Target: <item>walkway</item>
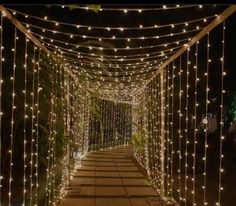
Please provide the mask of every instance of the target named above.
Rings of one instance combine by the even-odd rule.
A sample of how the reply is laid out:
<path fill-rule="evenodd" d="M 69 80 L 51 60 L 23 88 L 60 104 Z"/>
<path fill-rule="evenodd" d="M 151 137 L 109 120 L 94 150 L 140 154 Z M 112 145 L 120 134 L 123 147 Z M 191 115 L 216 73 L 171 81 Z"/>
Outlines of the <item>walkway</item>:
<path fill-rule="evenodd" d="M 61 200 L 60 206 L 159 206 L 163 205 L 159 196 L 146 180 L 144 176 L 139 170 L 133 160 L 128 148 L 119 148 L 115 149 L 111 149 L 104 151 L 89 153 L 86 159 L 82 162 L 82 166 L 73 176 L 71 187 L 67 190 L 67 194 L 65 198 Z"/>

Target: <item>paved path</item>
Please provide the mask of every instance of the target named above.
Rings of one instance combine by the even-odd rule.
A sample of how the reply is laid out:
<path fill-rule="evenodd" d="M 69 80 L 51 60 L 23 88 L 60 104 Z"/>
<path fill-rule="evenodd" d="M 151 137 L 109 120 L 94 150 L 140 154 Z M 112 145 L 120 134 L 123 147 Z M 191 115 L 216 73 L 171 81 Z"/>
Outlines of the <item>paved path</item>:
<path fill-rule="evenodd" d="M 61 200 L 59 206 L 159 206 L 163 205 L 159 196 L 146 180 L 133 161 L 132 157 L 127 148 L 119 148 L 115 149 L 111 149 L 104 151 L 89 153 L 86 159 L 82 163 L 82 167 L 75 173 L 74 173 L 70 188 L 66 191 L 67 193 L 66 197 Z"/>

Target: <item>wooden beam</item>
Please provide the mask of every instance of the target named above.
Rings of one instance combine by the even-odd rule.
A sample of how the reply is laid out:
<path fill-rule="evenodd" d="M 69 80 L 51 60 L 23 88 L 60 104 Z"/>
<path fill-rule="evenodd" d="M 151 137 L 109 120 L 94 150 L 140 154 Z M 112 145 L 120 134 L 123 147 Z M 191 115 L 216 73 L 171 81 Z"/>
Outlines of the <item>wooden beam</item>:
<path fill-rule="evenodd" d="M 11 23 L 23 33 L 29 39 L 36 45 L 48 54 L 51 55 L 54 60 L 59 63 L 64 64 L 64 62 L 63 60 L 58 58 L 49 50 L 43 45 L 42 44 L 33 34 L 29 32 L 25 26 L 10 13 L 4 6 L 0 5 L 0 12 L 1 12 L 9 19 Z M 66 67 L 65 68 L 66 72 L 74 79 L 75 79 L 75 74 L 73 74 L 71 70 Z M 86 92 L 94 92 L 89 88 L 85 88 L 81 87 L 79 88 Z M 125 101 L 124 101 L 125 103 L 127 102 Z"/>
<path fill-rule="evenodd" d="M 219 15 L 210 23 L 195 36 L 184 46 L 180 49 L 173 55 L 167 60 L 162 64 L 160 66 L 152 77 L 146 81 L 142 87 L 134 92 L 134 94 L 135 94 L 141 90 L 158 75 L 165 67 L 177 58 L 186 51 L 187 51 L 187 49 L 196 43 L 202 38 L 209 32 L 215 28 L 215 27 L 221 23 L 232 14 L 236 11 L 236 5 L 231 5 L 226 9 Z"/>
<path fill-rule="evenodd" d="M 0 12 L 1 12 L 9 19 L 11 23 L 23 33 L 24 33 L 27 38 L 28 38 L 36 45 L 48 54 L 51 55 L 54 60 L 59 63 L 63 64 L 63 61 L 60 59 L 59 59 L 54 55 L 43 45 L 42 44 L 36 37 L 27 30 L 25 26 L 12 15 L 4 6 L 0 5 Z M 74 77 L 73 73 L 69 69 L 65 67 L 65 69 L 72 78 L 74 78 Z"/>
<path fill-rule="evenodd" d="M 29 32 L 28 31 L 12 14 L 7 10 L 4 6 L 0 5 L 0 10 L 10 21 L 10 22 L 29 38 L 32 42 L 40 48 L 47 53 L 51 54 L 50 53 L 50 52 L 46 47 L 42 45 L 40 41 Z"/>

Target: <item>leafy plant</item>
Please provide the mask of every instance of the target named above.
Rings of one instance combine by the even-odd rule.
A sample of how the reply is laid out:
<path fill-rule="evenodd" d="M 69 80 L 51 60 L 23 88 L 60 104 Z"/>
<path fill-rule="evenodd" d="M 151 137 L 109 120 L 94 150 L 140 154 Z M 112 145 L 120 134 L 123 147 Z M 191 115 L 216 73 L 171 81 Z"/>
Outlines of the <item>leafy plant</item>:
<path fill-rule="evenodd" d="M 143 127 L 138 124 L 137 124 L 133 122 L 133 123 L 137 128 L 137 133 L 134 134 L 131 138 L 131 142 L 133 143 L 134 147 L 138 153 L 142 153 L 144 152 L 145 138 L 145 131 Z"/>

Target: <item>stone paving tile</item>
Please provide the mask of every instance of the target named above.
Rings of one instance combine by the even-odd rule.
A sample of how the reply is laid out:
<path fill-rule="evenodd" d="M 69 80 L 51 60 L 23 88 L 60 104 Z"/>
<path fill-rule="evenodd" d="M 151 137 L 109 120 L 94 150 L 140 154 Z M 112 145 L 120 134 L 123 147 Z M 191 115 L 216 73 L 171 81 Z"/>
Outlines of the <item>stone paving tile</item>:
<path fill-rule="evenodd" d="M 80 187 L 71 187 L 71 190 L 66 190 L 67 194 L 70 195 L 76 195 L 81 196 L 85 195 L 94 196 L 95 194 L 95 187 L 93 186 L 82 186 Z"/>
<path fill-rule="evenodd" d="M 98 163 L 97 162 L 89 161 L 83 160 L 82 163 L 83 166 L 94 166 Z"/>
<path fill-rule="evenodd" d="M 123 186 L 119 187 L 103 187 L 97 186 L 96 189 L 96 196 L 126 196 L 126 192 Z"/>
<path fill-rule="evenodd" d="M 95 170 L 96 168 L 96 167 L 94 164 L 93 166 L 87 165 L 82 165 L 78 170 L 78 171 L 85 170 Z"/>
<path fill-rule="evenodd" d="M 108 166 L 103 167 L 105 166 L 96 166 L 95 170 L 98 171 L 117 171 L 117 168 L 114 166 L 106 167 Z"/>
<path fill-rule="evenodd" d="M 143 174 L 140 172 L 124 172 L 120 171 L 119 173 L 121 177 L 143 177 Z"/>
<path fill-rule="evenodd" d="M 105 159 L 112 160 L 115 158 L 109 155 L 105 156 L 107 157 L 101 156 L 93 155 L 95 156 L 89 156 L 85 159 L 89 158 L 87 159 L 92 159 L 96 160 L 101 161 Z"/>
<path fill-rule="evenodd" d="M 126 198 L 96 198 L 96 206 L 131 206 L 128 199 Z M 136 205 L 131 205 L 134 206 Z"/>
<path fill-rule="evenodd" d="M 115 164 L 117 165 L 115 166 L 122 167 L 120 166 L 125 167 L 133 167 L 136 165 L 132 162 L 127 162 L 129 163 L 125 162 L 121 163 L 122 162 L 116 162 Z"/>
<path fill-rule="evenodd" d="M 96 177 L 119 177 L 119 173 L 117 172 L 110 172 L 96 171 Z"/>
<path fill-rule="evenodd" d="M 113 162 L 114 161 L 113 158 L 87 158 L 88 161 L 92 161 L 101 162 Z"/>
<path fill-rule="evenodd" d="M 157 194 L 153 188 L 151 187 L 126 187 L 126 190 L 129 196 L 157 196 Z"/>
<path fill-rule="evenodd" d="M 137 167 L 117 167 L 117 170 L 120 171 L 139 171 Z"/>
<path fill-rule="evenodd" d="M 164 205 L 163 201 L 161 201 L 160 196 L 156 197 L 152 197 L 146 198 L 148 203 L 150 204 L 148 205 L 155 206 L 162 206 L 166 205 L 165 203 Z M 171 206 L 174 206 L 171 204 L 167 204 L 167 205 Z"/>
<path fill-rule="evenodd" d="M 114 159 L 115 162 L 124 163 L 128 162 L 132 163 L 132 160 L 130 159 Z"/>
<path fill-rule="evenodd" d="M 74 185 L 85 185 L 83 184 L 90 185 L 95 185 L 95 178 L 93 177 L 89 178 L 85 177 L 75 177 L 74 177 L 72 182 L 71 180 L 71 184 Z"/>
<path fill-rule="evenodd" d="M 126 158 L 130 156 L 125 155 L 123 155 L 119 154 L 121 155 L 110 153 L 112 154 L 91 154 L 87 155 L 87 157 L 92 158 Z"/>
<path fill-rule="evenodd" d="M 130 185 L 128 186 L 133 185 L 147 186 L 151 186 L 150 185 L 146 179 L 138 178 L 139 179 L 135 178 L 123 178 L 122 180 L 124 185 Z"/>
<path fill-rule="evenodd" d="M 147 198 L 130 198 L 130 202 L 132 206 L 150 206 L 150 203 L 149 205 L 146 199 Z"/>
<path fill-rule="evenodd" d="M 120 178 L 96 178 L 96 185 L 122 185 L 122 182 Z"/>
<path fill-rule="evenodd" d="M 115 166 L 115 163 L 113 162 L 97 162 L 96 165 L 99 166 Z"/>
<path fill-rule="evenodd" d="M 94 177 L 95 175 L 95 171 L 78 171 L 74 173 L 74 176 L 89 176 Z"/>
<path fill-rule="evenodd" d="M 95 199 L 89 198 L 63 198 L 60 203 L 60 206 L 95 206 Z"/>
<path fill-rule="evenodd" d="M 159 196 L 144 178 L 143 174 L 138 170 L 129 153 L 126 149 L 112 149 L 112 150 L 90 153 L 86 159 L 82 161 L 82 167 L 74 173 L 74 177 L 71 181 L 70 189 L 66 191 L 68 195 L 61 200 L 60 206 L 151 206 L 149 205 L 146 197 Z"/>

